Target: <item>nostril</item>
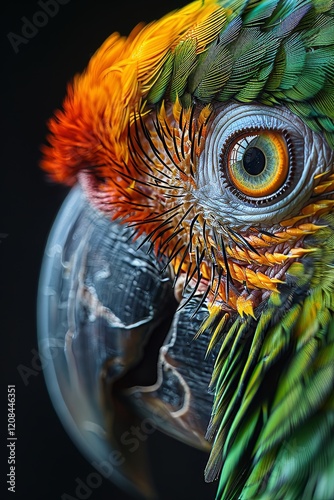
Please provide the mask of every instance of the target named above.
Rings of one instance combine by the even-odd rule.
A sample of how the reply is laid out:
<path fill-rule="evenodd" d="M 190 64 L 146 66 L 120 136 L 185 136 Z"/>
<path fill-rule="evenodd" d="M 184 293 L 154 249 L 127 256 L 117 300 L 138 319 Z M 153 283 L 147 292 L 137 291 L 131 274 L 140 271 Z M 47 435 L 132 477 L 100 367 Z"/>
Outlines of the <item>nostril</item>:
<path fill-rule="evenodd" d="M 79 182 L 88 200 L 93 207 L 107 214 L 111 212 L 110 207 L 110 200 L 109 196 L 107 192 L 100 189 L 101 185 L 105 184 L 105 179 L 96 175 L 96 174 L 92 172 L 87 169 L 83 171 L 79 172 L 78 177 Z"/>

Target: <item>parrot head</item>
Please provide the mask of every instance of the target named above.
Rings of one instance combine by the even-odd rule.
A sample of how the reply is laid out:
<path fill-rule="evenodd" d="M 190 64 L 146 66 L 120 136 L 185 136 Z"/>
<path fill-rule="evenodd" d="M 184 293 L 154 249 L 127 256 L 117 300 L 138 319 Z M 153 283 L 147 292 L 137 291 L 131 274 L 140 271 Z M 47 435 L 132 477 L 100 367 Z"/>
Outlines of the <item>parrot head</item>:
<path fill-rule="evenodd" d="M 70 185 L 79 182 L 90 203 L 107 218 L 133 228 L 134 238 L 148 244 L 153 255 L 164 256 L 178 299 L 199 297 L 198 308 L 205 306 L 209 312 L 195 336 L 209 335 L 208 352 L 218 349 L 211 381 L 214 400 L 207 436 L 213 446 L 205 473 L 208 481 L 219 479 L 217 499 L 329 499 L 334 497 L 334 167 L 334 7 L 332 1 L 302 0 L 198 0 L 148 25 L 138 25 L 127 38 L 113 33 L 91 59 L 85 72 L 70 83 L 63 107 L 49 122 L 49 143 L 43 150 L 42 168 L 55 180 Z"/>

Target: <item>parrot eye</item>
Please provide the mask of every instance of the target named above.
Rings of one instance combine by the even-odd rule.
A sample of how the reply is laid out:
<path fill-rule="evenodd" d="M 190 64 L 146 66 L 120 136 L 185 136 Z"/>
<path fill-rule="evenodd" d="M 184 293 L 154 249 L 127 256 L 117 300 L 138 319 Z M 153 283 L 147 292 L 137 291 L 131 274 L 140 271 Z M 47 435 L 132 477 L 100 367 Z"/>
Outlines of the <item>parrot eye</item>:
<path fill-rule="evenodd" d="M 222 153 L 221 158 L 222 162 L 227 165 L 227 174 L 231 183 L 243 194 L 249 197 L 257 198 L 269 197 L 277 194 L 286 187 L 288 178 L 291 152 L 290 154 L 287 139 L 284 133 L 271 130 L 265 131 L 253 131 L 238 135 L 231 140 L 230 146 L 225 153 Z"/>
<path fill-rule="evenodd" d="M 201 204 L 206 216 L 232 224 L 236 227 L 247 227 L 255 224 L 272 225 L 298 212 L 312 194 L 318 175 L 327 170 L 333 159 L 333 153 L 320 135 L 310 129 L 300 118 L 284 107 L 272 107 L 256 103 L 248 104 L 235 103 L 219 104 L 214 109 L 205 140 L 205 147 L 199 159 L 197 173 L 198 194 L 193 192 L 193 197 Z"/>

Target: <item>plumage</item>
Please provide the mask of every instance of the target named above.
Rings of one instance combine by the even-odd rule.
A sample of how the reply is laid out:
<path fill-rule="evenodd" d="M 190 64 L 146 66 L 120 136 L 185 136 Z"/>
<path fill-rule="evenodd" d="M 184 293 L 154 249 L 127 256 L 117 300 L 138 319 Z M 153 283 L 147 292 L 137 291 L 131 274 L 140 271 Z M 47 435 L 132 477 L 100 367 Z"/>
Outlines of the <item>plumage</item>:
<path fill-rule="evenodd" d="M 198 295 L 209 312 L 196 335 L 209 334 L 208 352 L 218 351 L 210 385 L 215 397 L 207 437 L 213 444 L 205 474 L 208 481 L 218 479 L 217 500 L 250 499 L 329 500 L 334 497 L 334 265 L 334 6 L 333 1 L 303 0 L 199 0 L 151 24 L 137 26 L 127 38 L 114 33 L 93 56 L 85 72 L 71 83 L 62 108 L 50 122 L 49 145 L 43 148 L 42 166 L 54 180 L 71 184 L 80 182 L 90 202 L 108 217 L 131 227 L 144 244 L 150 242 L 151 251 L 167 258 L 163 271 L 171 267 L 175 284 L 183 279 L 188 302 Z M 251 191 L 251 185 L 261 182 L 267 186 L 264 194 Z M 271 177 L 270 164 L 274 170 L 287 163 L 278 177 Z"/>

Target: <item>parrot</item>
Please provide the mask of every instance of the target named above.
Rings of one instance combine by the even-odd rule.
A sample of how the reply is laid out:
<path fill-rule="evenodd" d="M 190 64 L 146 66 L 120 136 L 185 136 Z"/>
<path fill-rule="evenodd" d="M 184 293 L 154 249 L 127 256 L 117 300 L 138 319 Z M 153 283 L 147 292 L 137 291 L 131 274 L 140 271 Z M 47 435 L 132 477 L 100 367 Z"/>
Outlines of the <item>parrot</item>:
<path fill-rule="evenodd" d="M 135 325 L 143 341 L 140 348 L 121 336 L 115 357 L 108 348 L 100 365 L 99 385 L 106 413 L 115 425 L 116 412 L 109 385 L 103 393 L 101 379 L 118 381 L 126 363 L 132 368 L 151 335 L 160 341 L 155 380 L 149 382 L 150 392 L 136 376 L 125 387 L 141 387 L 136 396 L 146 417 L 152 411 L 154 398 L 158 407 L 164 407 L 161 378 L 170 376 L 171 401 L 182 388 L 181 408 L 171 411 L 161 424 L 169 434 L 210 453 L 204 473 L 206 482 L 217 482 L 216 500 L 333 500 L 334 492 L 334 1 L 328 0 L 196 0 L 155 21 L 137 25 L 127 37 L 114 32 L 92 56 L 85 71 L 70 82 L 63 105 L 49 120 L 47 142 L 42 148 L 41 167 L 52 180 L 79 190 L 66 216 L 65 226 L 76 216 L 75 204 L 81 195 L 94 215 L 93 224 L 109 224 L 113 234 L 109 259 L 114 270 L 109 286 L 120 312 L 132 296 L 134 315 L 138 300 L 146 301 L 155 323 L 153 328 L 139 319 Z M 116 315 L 100 303 L 93 287 L 86 286 L 84 298 L 92 316 L 96 311 L 118 324 Z M 103 234 L 91 251 L 95 274 L 107 272 L 95 254 L 108 240 Z M 138 274 L 122 271 L 117 259 L 123 252 Z M 86 231 L 77 233 L 76 250 Z M 181 409 L 187 404 L 193 419 Z"/>

